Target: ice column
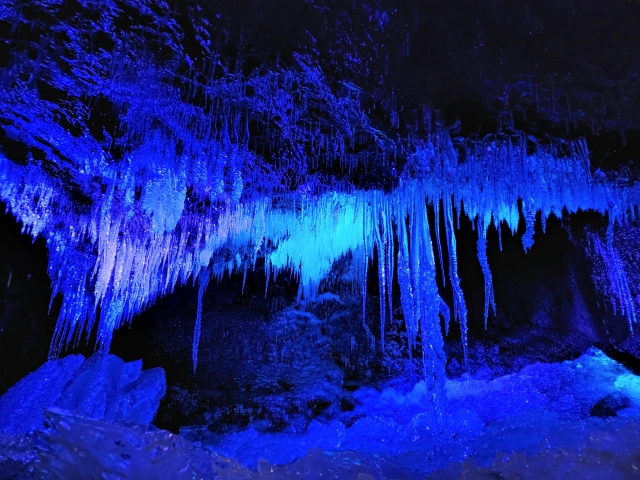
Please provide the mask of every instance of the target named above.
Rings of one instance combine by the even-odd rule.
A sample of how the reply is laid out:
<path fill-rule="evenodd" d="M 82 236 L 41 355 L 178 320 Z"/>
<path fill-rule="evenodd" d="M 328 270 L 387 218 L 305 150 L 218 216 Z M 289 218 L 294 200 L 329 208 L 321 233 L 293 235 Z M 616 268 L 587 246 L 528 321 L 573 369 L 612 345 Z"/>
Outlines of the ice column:
<path fill-rule="evenodd" d="M 402 304 L 410 345 L 415 345 L 419 327 L 422 347 L 423 376 L 435 406 L 439 421 L 442 422 L 442 415 L 446 398 L 445 391 L 445 363 L 444 344 L 440 319 L 441 304 L 436 279 L 436 269 L 426 208 L 426 194 L 416 183 L 406 187 L 399 198 L 396 217 L 399 246 L 398 265 L 398 279 L 400 286 Z"/>

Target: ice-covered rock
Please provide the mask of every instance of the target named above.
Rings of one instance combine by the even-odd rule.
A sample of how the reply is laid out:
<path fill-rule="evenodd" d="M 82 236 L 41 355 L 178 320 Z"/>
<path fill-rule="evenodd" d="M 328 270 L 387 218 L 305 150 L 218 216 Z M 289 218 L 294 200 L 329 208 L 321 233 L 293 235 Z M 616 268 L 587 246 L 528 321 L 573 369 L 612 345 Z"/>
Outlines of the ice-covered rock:
<path fill-rule="evenodd" d="M 47 362 L 37 370 L 29 374 L 6 392 L 0 399 L 0 431 L 7 433 L 23 433 L 41 427 L 43 422 L 42 411 L 46 408 L 53 405 L 61 395 L 64 389 L 84 361 L 84 357 L 80 355 L 71 355 L 64 358 Z"/>
<path fill-rule="evenodd" d="M 71 355 L 61 359 L 49 361 L 13 386 L 4 396 L 0 397 L 0 431 L 13 434 L 20 434 L 43 428 L 43 411 L 47 408 L 55 406 L 89 418 L 104 418 L 111 421 L 120 420 L 143 424 L 149 424 L 152 420 L 166 389 L 165 375 L 163 369 L 155 368 L 143 371 L 141 360 L 127 363 L 118 357 L 110 354 L 96 354 L 85 360 L 82 355 Z"/>
<path fill-rule="evenodd" d="M 0 477 L 10 471 L 14 478 L 168 478 L 279 479 L 336 478 L 362 480 L 395 478 L 416 479 L 490 478 L 559 479 L 590 478 L 636 478 L 640 451 L 636 441 L 640 431 L 640 389 L 637 377 L 595 348 L 577 359 L 557 364 L 538 363 L 508 375 L 491 380 L 467 376 L 447 382 L 448 400 L 445 423 L 440 430 L 428 385 L 423 381 L 410 390 L 388 387 L 381 390 L 363 387 L 353 392 L 353 409 L 330 421 L 313 420 L 303 432 L 271 432 L 254 423 L 246 429 L 222 435 L 207 430 L 184 429 L 179 436 L 150 427 L 80 417 L 54 408 L 44 412 L 49 429 L 30 435 L 0 435 Z M 615 416 L 600 418 L 589 413 L 594 403 L 603 398 L 624 399 Z M 105 362 L 87 361 L 72 376 L 79 384 L 85 380 L 84 371 L 117 369 L 118 361 Z M 129 372 L 137 372 L 139 364 L 129 363 Z"/>

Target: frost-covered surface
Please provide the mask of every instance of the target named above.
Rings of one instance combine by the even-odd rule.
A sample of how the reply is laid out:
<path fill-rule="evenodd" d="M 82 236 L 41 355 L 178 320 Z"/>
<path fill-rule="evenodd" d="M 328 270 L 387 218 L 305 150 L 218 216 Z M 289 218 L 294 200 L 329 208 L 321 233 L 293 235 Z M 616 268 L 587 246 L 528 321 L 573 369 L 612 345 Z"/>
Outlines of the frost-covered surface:
<path fill-rule="evenodd" d="M 437 416 L 426 399 L 427 392 L 423 382 L 412 389 L 388 388 L 381 391 L 363 388 L 354 393 L 355 409 L 334 422 L 312 424 L 306 431 L 295 434 L 263 434 L 252 428 L 232 435 L 218 436 L 190 430 L 182 436 L 151 428 L 83 418 L 58 410 L 46 411 L 48 430 L 25 436 L 1 436 L 0 441 L 0 468 L 18 478 L 37 478 L 44 473 L 50 478 L 212 478 L 245 479 L 266 478 L 415 479 L 485 478 L 489 476 L 513 474 L 526 479 L 550 478 L 554 479 L 597 478 L 626 479 L 638 475 L 640 452 L 637 439 L 640 434 L 640 379 L 597 350 L 591 350 L 580 358 L 560 364 L 533 364 L 519 372 L 489 381 L 467 378 L 446 382 L 449 396 L 444 427 L 439 428 Z M 594 407 L 612 396 L 626 399 L 608 412 Z"/>
<path fill-rule="evenodd" d="M 0 397 L 0 431 L 12 434 L 22 434 L 44 428 L 43 411 L 54 406 L 84 417 L 132 422 L 137 424 L 148 425 L 153 419 L 166 389 L 165 375 L 161 367 L 142 371 L 142 360 L 126 363 L 120 358 L 112 355 L 98 353 L 85 360 L 82 355 L 72 355 L 56 360 L 51 360 L 21 380 Z"/>
<path fill-rule="evenodd" d="M 488 467 L 499 452 L 509 453 L 519 451 L 529 455 L 550 454 L 560 447 L 572 448 L 575 455 L 586 446 L 591 431 L 601 435 L 621 429 L 625 436 L 637 431 L 640 420 L 640 379 L 594 348 L 578 359 L 558 364 L 533 364 L 516 373 L 489 381 L 467 378 L 446 381 L 447 397 L 444 426 L 439 427 L 438 415 L 432 407 L 424 383 L 419 383 L 413 389 L 387 388 L 381 391 L 363 387 L 352 394 L 355 409 L 328 423 L 312 422 L 306 430 L 295 434 L 276 433 L 264 434 L 251 427 L 241 432 L 225 435 L 215 435 L 196 429 L 184 429 L 183 434 L 224 455 L 235 458 L 249 467 L 256 467 L 260 458 L 276 464 L 288 463 L 306 455 L 308 449 L 321 449 L 325 451 L 352 451 L 396 465 L 413 472 L 425 474 L 471 457 L 481 467 Z M 591 417 L 592 408 L 598 401 L 614 393 L 621 393 L 629 401 L 618 407 L 618 419 Z M 629 455 L 626 443 L 613 454 Z"/>
<path fill-rule="evenodd" d="M 248 471 L 236 462 L 210 453 L 196 447 L 179 436 L 146 427 L 83 418 L 58 409 L 52 409 L 44 413 L 49 427 L 45 432 L 38 432 L 28 437 L 15 437 L 5 436 L 1 438 L 0 457 L 3 473 L 15 478 L 31 479 L 40 478 L 55 479 L 90 478 L 139 479 L 147 478 L 168 479 L 217 478 L 251 478 Z"/>
<path fill-rule="evenodd" d="M 79 367 L 85 360 L 82 355 L 71 355 L 58 360 L 48 361 L 37 370 L 28 375 L 7 391 L 0 399 L 0 420 L 3 432 L 24 433 L 44 426 L 42 414 L 44 409 L 54 405 L 65 387 L 73 377 Z"/>
<path fill-rule="evenodd" d="M 440 480 L 449 479 L 521 478 L 534 480 L 539 478 L 560 479 L 626 479 L 638 477 L 640 467 L 638 459 L 640 452 L 636 440 L 640 434 L 640 423 L 637 418 L 621 417 L 606 420 L 562 425 L 563 430 L 555 430 L 553 434 L 541 441 L 536 448 L 528 451 L 513 453 L 498 453 L 489 466 L 483 458 L 480 466 L 474 457 L 462 463 L 454 464 L 432 474 L 429 478 Z"/>
<path fill-rule="evenodd" d="M 57 479 L 78 478 L 110 478 L 127 479 L 152 478 L 172 480 L 198 478 L 209 479 L 248 480 L 261 478 L 282 479 L 337 478 L 347 480 L 380 479 L 478 479 L 507 474 L 533 480 L 540 478 L 560 479 L 591 478 L 628 479 L 637 475 L 638 461 L 637 437 L 640 433 L 640 421 L 626 417 L 614 418 L 592 424 L 574 425 L 557 438 L 554 444 L 541 442 L 538 447 L 539 453 L 498 453 L 488 466 L 479 466 L 474 458 L 447 466 L 430 474 L 418 473 L 395 462 L 354 452 L 327 452 L 311 450 L 303 457 L 287 465 L 274 465 L 262 460 L 256 469 L 245 468 L 239 463 L 190 443 L 179 436 L 162 431 L 146 431 L 140 428 L 83 419 L 55 411 L 46 414 L 53 429 L 37 439 L 1 437 L 0 462 L 4 473 L 20 479 L 47 478 Z"/>

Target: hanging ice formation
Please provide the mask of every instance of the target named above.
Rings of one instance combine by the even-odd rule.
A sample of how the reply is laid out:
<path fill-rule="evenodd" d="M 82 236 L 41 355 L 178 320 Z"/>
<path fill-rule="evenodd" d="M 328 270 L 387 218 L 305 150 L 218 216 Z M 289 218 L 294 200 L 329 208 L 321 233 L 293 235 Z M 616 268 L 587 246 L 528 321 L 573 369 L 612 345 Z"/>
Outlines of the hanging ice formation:
<path fill-rule="evenodd" d="M 613 241 L 612 234 L 604 243 L 596 233 L 588 232 L 587 237 L 588 246 L 587 251 L 593 260 L 593 279 L 596 286 L 607 300 L 614 314 L 618 313 L 627 318 L 629 329 L 633 334 L 633 325 L 636 321 L 636 307 L 622 259 Z"/>
<path fill-rule="evenodd" d="M 532 246 L 534 220 L 539 212 L 544 225 L 550 215 L 589 209 L 608 214 L 610 225 L 634 215 L 640 202 L 638 187 L 611 183 L 591 176 L 586 142 L 554 140 L 528 151 L 525 135 L 494 135 L 481 140 L 466 140 L 457 151 L 447 131 L 425 117 L 423 129 L 395 142 L 369 123 L 357 86 L 343 83 L 341 92 L 332 91 L 318 66 L 305 56 L 297 56 L 295 69 L 256 72 L 246 78 L 222 65 L 214 54 L 212 62 L 197 72 L 180 44 L 180 28 L 171 18 L 169 6 L 159 1 L 153 8 L 163 10 L 166 22 L 155 31 L 145 31 L 144 49 L 133 32 L 112 29 L 121 7 L 91 9 L 91 16 L 76 15 L 62 25 L 48 25 L 41 35 L 60 35 L 73 55 L 61 58 L 43 39 L 37 58 L 16 54 L 0 74 L 0 126 L 4 138 L 25 146 L 24 159 L 0 150 L 0 198 L 32 237 L 42 236 L 47 240 L 53 297 L 62 293 L 62 305 L 50 352 L 55 357 L 65 345 L 95 330 L 99 347 L 108 351 L 114 330 L 182 283 L 199 278 L 199 304 L 194 336 L 193 362 L 195 368 L 202 316 L 201 303 L 207 280 L 230 272 L 245 272 L 264 257 L 268 278 L 287 268 L 298 277 L 300 299 L 312 298 L 335 260 L 349 252 L 365 278 L 370 261 L 378 259 L 380 350 L 385 351 L 385 322 L 393 313 L 393 282 L 399 283 L 409 345 L 416 346 L 421 339 L 424 369 L 434 393 L 443 389 L 444 365 L 440 320 L 458 319 L 465 340 L 467 309 L 458 274 L 455 230 L 462 212 L 478 224 L 478 257 L 485 279 L 485 321 L 495 308 L 485 238 L 490 225 L 518 230 L 520 200 L 527 230 L 521 239 L 525 250 Z M 360 169 L 393 171 L 398 150 L 409 160 L 392 190 L 360 190 L 321 171 L 326 166 L 348 173 Z M 613 246 L 593 240 L 611 276 L 616 303 L 634 323 L 634 308 Z M 89 131 L 91 109 L 102 102 L 115 117 L 111 130 Z M 0 8 L 0 18 L 19 29 L 35 28 L 21 9 Z M 112 52 L 93 47 L 85 32 L 98 30 L 119 41 Z M 452 309 L 438 296 L 437 263 L 443 280 L 453 290 Z M 36 76 L 51 85 L 57 98 L 41 97 L 31 80 Z M 170 59 L 164 64 L 143 50 L 156 42 Z M 427 207 L 436 210 L 435 224 L 429 225 Z M 131 8 L 144 10 L 146 3 L 141 0 Z"/>
<path fill-rule="evenodd" d="M 195 375 L 197 364 L 199 343 L 201 334 L 202 308 L 203 296 L 208 284 L 210 277 L 208 270 L 201 270 L 198 276 L 199 287 L 198 291 L 197 310 L 192 349 L 192 356 L 193 370 Z"/>
<path fill-rule="evenodd" d="M 519 220 L 517 198 L 527 198 L 527 209 L 546 218 L 553 213 L 591 209 L 610 213 L 610 221 L 634 211 L 631 206 L 638 204 L 638 190 L 595 181 L 588 172 L 585 142 L 571 143 L 572 155 L 561 159 L 554 155 L 553 146 L 541 147 L 533 154 L 507 146 L 504 140 L 492 139 L 477 143 L 467 162 L 451 161 L 442 151 L 451 153 L 449 137 L 443 131 L 413 155 L 413 171 L 394 192 L 373 191 L 335 192 L 312 197 L 293 193 L 288 206 L 274 204 L 268 197 L 244 202 L 231 201 L 196 212 L 186 207 L 183 187 L 186 167 L 176 160 L 176 173 L 165 165 L 167 181 L 178 187 L 158 189 L 155 179 L 163 168 L 155 169 L 149 181 L 142 172 L 136 184 L 129 172 L 109 173 L 107 187 L 88 212 L 78 212 L 58 184 L 36 162 L 23 166 L 0 157 L 1 194 L 12 213 L 23 222 L 25 230 L 34 235 L 44 234 L 49 246 L 53 296 L 63 292 L 63 304 L 53 344 L 53 355 L 64 344 L 97 326 L 98 342 L 108 350 L 112 332 L 174 286 L 199 275 L 201 292 L 206 284 L 206 275 L 221 276 L 226 271 L 241 271 L 263 254 L 269 276 L 289 268 L 299 277 L 301 298 L 311 298 L 335 261 L 349 251 L 360 264 L 371 261 L 376 250 L 378 257 L 381 323 L 391 314 L 391 286 L 394 276 L 394 235 L 398 240 L 397 276 L 410 345 L 414 345 L 419 334 L 434 352 L 424 348 L 425 363 L 433 373 L 442 354 L 438 315 L 442 301 L 437 294 L 435 258 L 426 213 L 427 207 L 443 200 L 445 233 L 435 223 L 435 238 L 445 238 L 449 269 L 448 281 L 454 290 L 452 314 L 464 325 L 467 311 L 457 275 L 454 217 L 460 213 L 453 205 L 464 205 L 464 213 L 478 222 L 478 256 L 485 278 L 485 314 L 494 307 L 490 271 L 486 256 L 486 232 L 489 224 L 503 222 L 515 233 Z M 614 296 L 630 321 L 635 321 L 633 303 L 614 249 L 592 239 L 613 278 Z M 155 162 L 153 150 L 143 149 L 143 163 Z M 138 184 L 143 190 L 139 200 L 134 198 L 133 191 Z M 194 337 L 194 364 L 197 347 L 199 324 Z"/>

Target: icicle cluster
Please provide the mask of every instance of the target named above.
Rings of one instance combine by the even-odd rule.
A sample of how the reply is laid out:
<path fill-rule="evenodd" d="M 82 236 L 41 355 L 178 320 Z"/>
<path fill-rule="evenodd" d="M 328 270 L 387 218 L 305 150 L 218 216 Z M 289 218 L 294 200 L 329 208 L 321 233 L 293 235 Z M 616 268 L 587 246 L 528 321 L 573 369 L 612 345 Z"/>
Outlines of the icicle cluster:
<path fill-rule="evenodd" d="M 63 293 L 62 308 L 53 343 L 53 356 L 65 344 L 96 328 L 99 346 L 108 350 L 113 331 L 180 283 L 197 278 L 200 283 L 198 317 L 194 339 L 194 366 L 197 358 L 202 296 L 209 277 L 253 268 L 258 257 L 264 257 L 268 278 L 287 268 L 300 279 L 300 299 L 311 298 L 335 261 L 349 252 L 363 272 L 377 254 L 380 295 L 381 348 L 384 353 L 385 322 L 393 313 L 391 291 L 396 270 L 410 346 L 421 336 L 426 376 L 434 376 L 434 389 L 439 391 L 444 374 L 439 314 L 448 326 L 450 317 L 458 320 L 465 339 L 467 311 L 458 275 L 455 230 L 462 212 L 477 222 L 478 256 L 485 278 L 485 319 L 494 305 L 490 270 L 486 255 L 486 232 L 491 222 L 498 228 L 503 221 L 515 233 L 519 222 L 519 198 L 527 225 L 522 245 L 527 249 L 533 240 L 533 220 L 539 211 L 544 225 L 548 215 L 590 209 L 609 214 L 610 223 L 636 213 L 639 189 L 594 179 L 589 175 L 586 145 L 582 140 L 568 144 L 570 154 L 561 158 L 552 145 L 540 146 L 532 153 L 508 139 L 493 138 L 474 143 L 461 160 L 446 132 L 439 132 L 423 142 L 398 189 L 387 193 L 377 191 L 335 192 L 318 195 L 293 194 L 242 201 L 235 199 L 194 205 L 185 194 L 188 168 L 183 161 L 164 156 L 152 145 L 138 150 L 139 160 L 131 159 L 127 168 L 104 175 L 110 180 L 103 192 L 95 193 L 92 206 L 82 209 L 64 192 L 65 185 L 34 162 L 19 166 L 0 155 L 0 195 L 31 235 L 44 235 L 49 247 L 53 296 Z M 605 246 L 594 236 L 592 242 L 608 269 L 616 305 L 632 318 L 634 312 L 619 259 L 610 243 Z M 435 264 L 448 265 L 448 273 L 440 272 L 453 289 L 452 312 L 438 295 Z M 427 206 L 432 205 L 439 221 L 434 224 L 437 249 L 432 248 Z M 135 163 L 162 168 L 131 170 Z M 233 186 L 233 175 L 223 184 Z"/>
<path fill-rule="evenodd" d="M 533 246 L 535 217 L 539 212 L 544 230 L 549 215 L 591 209 L 608 215 L 610 226 L 620 220 L 636 219 L 640 198 L 637 186 L 611 183 L 591 176 L 585 140 L 540 142 L 523 134 L 453 142 L 447 130 L 433 127 L 425 108 L 423 128 L 396 142 L 371 124 L 356 86 L 344 83 L 336 93 L 310 58 L 298 54 L 295 68 L 255 71 L 248 77 L 214 59 L 197 68 L 181 48 L 181 32 L 164 1 L 153 5 L 167 18 L 155 31 L 144 31 L 145 45 L 139 47 L 140 33 L 113 27 L 124 14 L 120 3 L 97 9 L 95 2 L 82 2 L 90 14 L 77 13 L 61 26 L 48 24 L 37 57 L 13 54 L 0 76 L 0 126 L 4 138 L 24 146 L 24 159 L 0 150 L 0 197 L 33 237 L 41 235 L 47 240 L 53 295 L 63 294 L 62 308 L 52 344 L 53 357 L 66 345 L 95 330 L 99 347 L 108 350 L 114 331 L 179 284 L 198 279 L 199 291 L 193 353 L 195 368 L 202 315 L 202 298 L 209 278 L 254 267 L 258 258 L 264 258 L 268 279 L 286 268 L 300 279 L 299 299 L 311 299 L 334 262 L 349 252 L 363 276 L 363 325 L 372 343 L 376 341 L 366 323 L 366 277 L 371 260 L 378 258 L 380 348 L 385 351 L 385 323 L 393 314 L 393 282 L 399 283 L 410 350 L 421 340 L 425 377 L 434 393 L 443 390 L 444 358 L 440 316 L 447 332 L 451 318 L 460 322 L 466 355 L 467 309 L 459 278 L 455 229 L 463 212 L 476 224 L 478 256 L 485 282 L 485 322 L 495 305 L 486 241 L 489 226 L 517 231 L 522 210 L 526 229 L 522 241 L 525 251 Z M 611 274 L 615 304 L 634 316 L 615 248 L 592 241 Z M 360 169 L 379 177 L 392 171 L 395 189 L 358 191 L 350 181 L 332 178 L 327 171 L 347 175 Z M 36 27 L 21 9 L 0 9 L 0 19 L 14 25 L 14 32 Z M 451 309 L 438 295 L 436 265 L 453 293 Z M 96 48 L 83 32 L 95 30 L 114 41 L 113 49 Z M 115 116 L 110 124 L 91 129 L 93 111 Z M 409 160 L 403 172 L 396 172 L 394 160 L 399 149 Z M 51 88 L 50 99 L 34 87 L 34 77 Z M 59 37 L 65 39 L 66 57 L 51 49 Z M 129 6 L 153 17 L 146 2 L 140 0 Z M 400 123 L 392 93 L 392 128 Z M 153 45 L 169 59 L 165 61 L 147 52 Z M 427 208 L 432 208 L 437 221 L 429 226 Z"/>
<path fill-rule="evenodd" d="M 629 332 L 634 333 L 633 326 L 636 322 L 636 308 L 629 281 L 624 265 L 617 248 L 610 237 L 604 243 L 596 233 L 590 232 L 587 235 L 587 251 L 593 262 L 592 275 L 595 286 L 599 290 L 614 314 L 619 314 L 625 317 L 628 322 Z"/>

